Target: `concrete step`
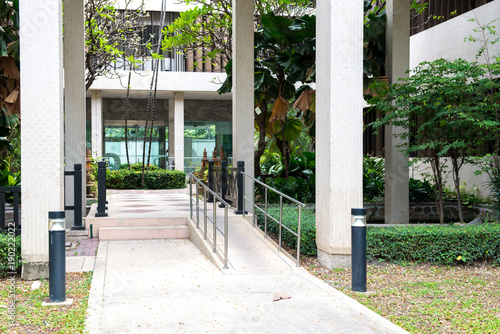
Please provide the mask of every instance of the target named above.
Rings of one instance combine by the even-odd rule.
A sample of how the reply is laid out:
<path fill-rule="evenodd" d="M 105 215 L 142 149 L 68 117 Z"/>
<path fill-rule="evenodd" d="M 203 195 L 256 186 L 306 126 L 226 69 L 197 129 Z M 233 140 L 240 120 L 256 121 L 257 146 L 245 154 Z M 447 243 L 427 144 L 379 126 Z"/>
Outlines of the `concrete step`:
<path fill-rule="evenodd" d="M 180 225 L 176 226 L 131 226 L 109 227 L 99 227 L 99 240 L 133 240 L 156 239 L 172 239 L 189 238 L 189 228 L 185 225 Z"/>
<path fill-rule="evenodd" d="M 92 223 L 93 229 L 93 237 L 100 238 L 100 232 L 103 228 L 110 227 L 146 227 L 177 226 L 185 226 L 187 223 L 187 218 L 183 217 L 173 218 L 175 217 L 167 218 L 121 218 L 105 217 L 99 218 L 91 217 L 87 217 L 86 222 L 86 229 L 89 230 Z"/>
<path fill-rule="evenodd" d="M 86 239 L 88 238 L 88 230 L 68 230 L 66 231 L 67 241 L 71 242 L 75 242 L 79 240 Z"/>

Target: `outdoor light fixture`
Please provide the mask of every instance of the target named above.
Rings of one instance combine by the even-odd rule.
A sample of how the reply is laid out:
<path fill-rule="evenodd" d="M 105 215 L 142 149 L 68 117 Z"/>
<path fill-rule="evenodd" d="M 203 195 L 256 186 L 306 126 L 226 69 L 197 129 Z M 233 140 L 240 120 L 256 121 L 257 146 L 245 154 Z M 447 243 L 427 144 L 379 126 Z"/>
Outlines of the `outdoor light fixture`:
<path fill-rule="evenodd" d="M 65 220 L 65 212 L 63 211 L 49 211 L 49 215 L 48 226 L 49 231 L 58 231 L 65 230 L 64 226 Z"/>
<path fill-rule="evenodd" d="M 65 211 L 50 211 L 48 223 L 49 227 L 49 298 L 52 303 L 60 303 L 66 300 L 65 276 L 66 274 L 65 239 Z"/>
<path fill-rule="evenodd" d="M 351 254 L 352 258 L 351 262 L 352 268 L 352 291 L 366 292 L 366 208 L 352 208 L 351 213 Z"/>

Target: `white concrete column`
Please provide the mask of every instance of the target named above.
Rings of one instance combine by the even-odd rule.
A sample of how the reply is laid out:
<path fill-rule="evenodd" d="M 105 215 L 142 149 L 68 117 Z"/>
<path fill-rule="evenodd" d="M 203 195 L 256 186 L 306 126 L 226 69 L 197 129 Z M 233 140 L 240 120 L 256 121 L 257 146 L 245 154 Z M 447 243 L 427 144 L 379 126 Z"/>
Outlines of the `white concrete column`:
<path fill-rule="evenodd" d="M 175 149 L 174 153 L 175 169 L 182 171 L 184 170 L 184 92 L 174 92 L 174 123 Z"/>
<path fill-rule="evenodd" d="M 21 90 L 22 126 L 21 130 L 22 200 L 22 234 L 23 279 L 37 279 L 41 276 L 48 277 L 48 211 L 60 211 L 64 209 L 63 195 L 64 191 L 63 174 L 64 169 L 63 96 L 63 57 L 62 34 L 62 0 L 48 0 L 46 1 L 19 1 L 20 22 Z"/>
<path fill-rule="evenodd" d="M 363 134 L 362 65 L 363 41 L 363 1 L 341 0 L 343 1 L 318 1 L 317 6 L 317 102 L 316 129 L 316 237 L 319 262 L 328 267 L 350 267 L 351 241 L 351 208 L 358 208 L 363 206 L 362 181 L 362 142 Z"/>
<path fill-rule="evenodd" d="M 98 158 L 102 157 L 104 148 L 103 145 L 104 138 L 103 123 L 103 112 L 102 108 L 103 104 L 101 90 L 91 90 L 91 128 L 92 158 Z"/>
<path fill-rule="evenodd" d="M 65 83 L 64 87 L 65 133 L 65 170 L 74 170 L 74 164 L 81 164 L 83 173 L 82 182 L 82 208 L 85 208 L 86 188 L 85 172 L 86 160 L 86 120 L 85 97 L 85 78 L 84 53 L 85 55 L 84 6 L 82 0 L 64 0 L 64 44 L 64 69 Z M 67 205 L 74 205 L 74 181 L 72 177 L 67 177 L 65 195 Z M 74 210 L 66 211 L 66 227 L 69 228 L 74 225 Z"/>
<path fill-rule="evenodd" d="M 174 160 L 175 152 L 175 109 L 174 99 L 169 99 L 168 104 L 168 147 L 169 155 L 168 159 L 169 163 L 169 168 Z"/>
<path fill-rule="evenodd" d="M 401 127 L 385 126 L 385 224 L 396 224 L 409 223 L 409 177 L 408 158 L 401 152 L 399 147 L 403 142 L 401 139 L 394 136 L 404 131 Z M 398 79 L 407 76 L 405 73 L 409 68 L 410 17 L 410 2 L 405 0 L 388 0 L 386 3 L 387 8 L 386 59 L 386 71 L 391 83 L 397 82 Z"/>
<path fill-rule="evenodd" d="M 245 172 L 253 176 L 254 172 L 254 41 L 254 31 L 253 18 L 254 4 L 252 0 L 233 0 L 233 16 L 232 23 L 233 37 L 232 48 L 233 52 L 232 67 L 233 92 L 232 105 L 233 163 L 235 167 L 237 161 L 245 161 Z M 253 183 L 246 179 L 245 188 L 245 194 L 248 198 L 252 198 L 253 188 Z"/>

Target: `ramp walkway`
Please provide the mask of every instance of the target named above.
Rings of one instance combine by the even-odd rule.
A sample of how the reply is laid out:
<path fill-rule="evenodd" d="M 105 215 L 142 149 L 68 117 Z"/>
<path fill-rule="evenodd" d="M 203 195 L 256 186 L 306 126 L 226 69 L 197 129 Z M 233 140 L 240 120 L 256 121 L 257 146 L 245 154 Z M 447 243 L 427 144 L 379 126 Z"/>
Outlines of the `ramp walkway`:
<path fill-rule="evenodd" d="M 136 219 L 134 229 L 142 220 L 162 218 L 184 218 L 189 230 L 189 238 L 151 238 L 143 240 L 104 240 L 100 239 L 89 300 L 86 328 L 89 333 L 407 333 L 402 329 L 311 275 L 277 250 L 244 218 L 230 213 L 228 224 L 229 244 L 228 248 L 229 262 L 228 269 L 221 269 L 219 264 L 210 260 L 211 249 L 196 236 L 196 223 L 190 219 L 188 190 L 173 192 L 165 191 L 109 192 L 109 219 Z M 275 297 L 292 297 L 275 301 Z"/>

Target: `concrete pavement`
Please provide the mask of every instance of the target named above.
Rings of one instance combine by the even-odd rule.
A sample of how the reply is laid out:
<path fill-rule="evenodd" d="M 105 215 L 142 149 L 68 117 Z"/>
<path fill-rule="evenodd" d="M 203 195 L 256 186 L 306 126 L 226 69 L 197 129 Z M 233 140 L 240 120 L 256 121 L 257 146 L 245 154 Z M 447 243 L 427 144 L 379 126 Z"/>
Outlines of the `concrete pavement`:
<path fill-rule="evenodd" d="M 86 328 L 89 333 L 406 333 L 405 331 L 308 273 L 270 245 L 255 228 L 240 216 L 231 214 L 229 218 L 229 269 L 222 270 L 208 259 L 201 250 L 200 240 L 196 240 L 197 246 L 190 239 L 148 240 L 100 241 L 89 300 Z M 275 293 L 287 293 L 291 298 L 273 302 Z M 186 217 L 184 204 L 181 209 Z M 190 220 L 191 227 L 197 225 Z M 184 199 L 188 204 L 188 195 Z"/>

